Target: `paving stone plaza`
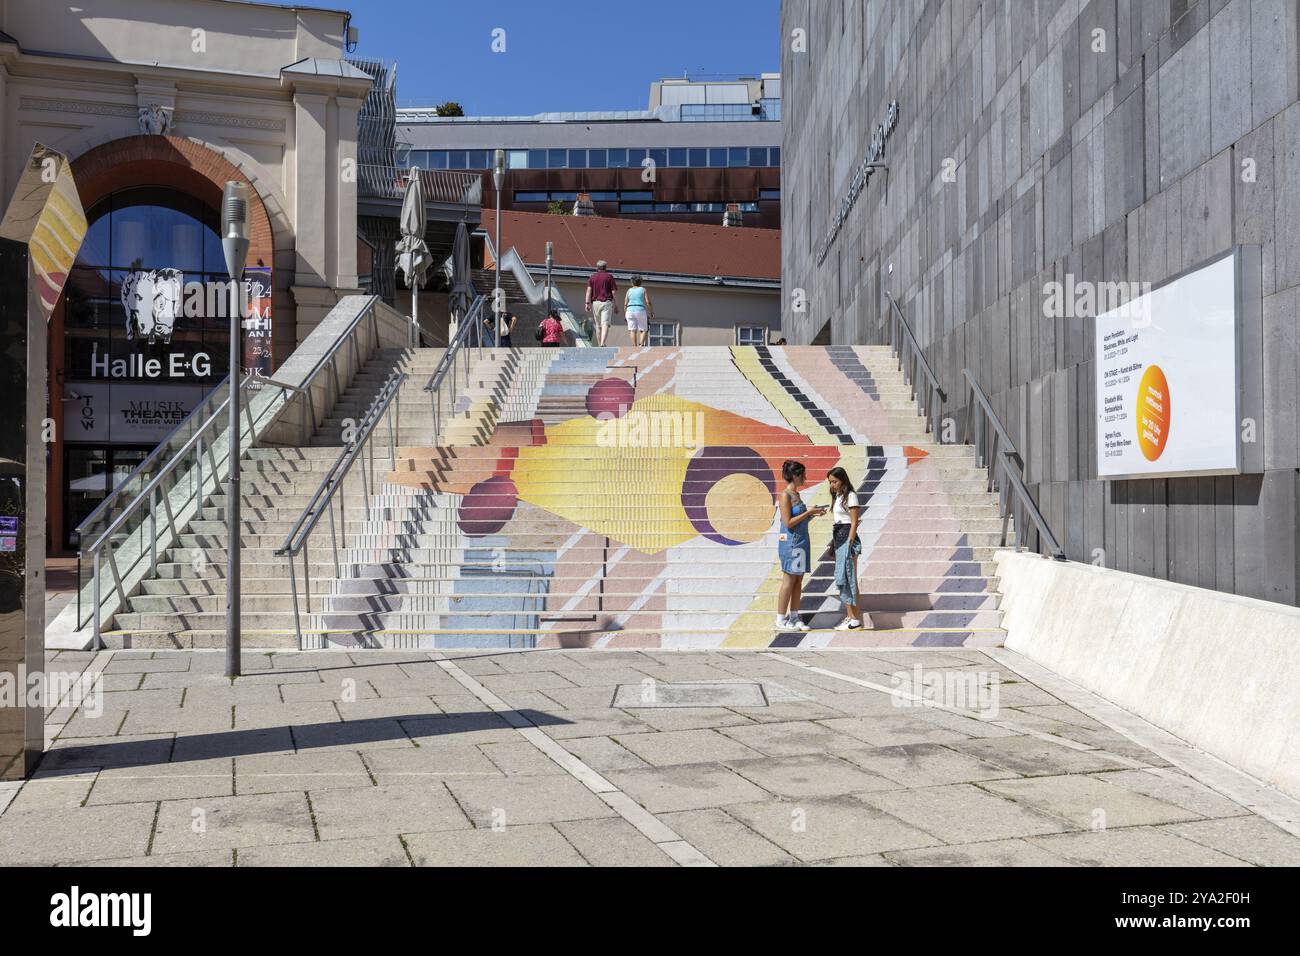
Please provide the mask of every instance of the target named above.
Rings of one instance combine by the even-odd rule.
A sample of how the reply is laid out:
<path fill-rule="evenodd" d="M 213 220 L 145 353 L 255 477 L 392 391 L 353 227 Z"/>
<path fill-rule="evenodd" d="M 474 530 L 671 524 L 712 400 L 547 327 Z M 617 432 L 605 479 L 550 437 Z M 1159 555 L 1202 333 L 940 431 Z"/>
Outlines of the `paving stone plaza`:
<path fill-rule="evenodd" d="M 1047 675 L 1040 686 L 1012 669 L 1033 667 L 1000 650 L 945 649 L 932 651 L 706 652 L 246 653 L 242 678 L 224 678 L 221 654 L 200 652 L 66 652 L 53 656 L 50 669 L 103 671 L 103 698 L 47 714 L 48 753 L 32 780 L 0 790 L 0 865 L 39 864 L 174 866 L 290 865 L 769 866 L 800 865 L 1266 866 L 1300 864 L 1300 837 L 1193 777 L 1155 751 L 1099 721 L 1114 710 Z M 928 705 L 925 687 L 974 688 L 961 707 Z"/>

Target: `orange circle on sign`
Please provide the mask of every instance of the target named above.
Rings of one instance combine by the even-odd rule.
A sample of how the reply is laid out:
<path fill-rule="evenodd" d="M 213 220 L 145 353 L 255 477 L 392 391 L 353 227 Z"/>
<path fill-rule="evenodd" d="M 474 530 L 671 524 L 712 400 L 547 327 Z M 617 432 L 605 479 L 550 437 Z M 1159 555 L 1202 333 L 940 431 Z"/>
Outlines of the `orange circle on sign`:
<path fill-rule="evenodd" d="M 1152 365 L 1145 371 L 1138 388 L 1136 414 L 1139 446 L 1145 458 L 1153 462 L 1160 458 L 1167 444 L 1171 421 L 1171 408 L 1168 383 L 1160 366 Z"/>

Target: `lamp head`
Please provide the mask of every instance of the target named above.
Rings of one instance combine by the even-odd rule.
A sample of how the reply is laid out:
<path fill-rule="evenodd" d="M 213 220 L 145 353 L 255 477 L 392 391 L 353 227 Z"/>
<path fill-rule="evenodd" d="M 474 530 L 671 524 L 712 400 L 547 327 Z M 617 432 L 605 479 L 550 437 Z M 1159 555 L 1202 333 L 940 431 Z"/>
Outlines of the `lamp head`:
<path fill-rule="evenodd" d="M 223 190 L 221 215 L 222 219 L 222 243 L 228 274 L 233 281 L 242 274 L 249 246 L 248 216 L 249 188 L 246 183 L 228 180 Z"/>
<path fill-rule="evenodd" d="M 494 153 L 493 177 L 496 189 L 500 190 L 504 182 L 504 178 L 506 169 L 506 153 L 504 149 L 498 148 Z"/>

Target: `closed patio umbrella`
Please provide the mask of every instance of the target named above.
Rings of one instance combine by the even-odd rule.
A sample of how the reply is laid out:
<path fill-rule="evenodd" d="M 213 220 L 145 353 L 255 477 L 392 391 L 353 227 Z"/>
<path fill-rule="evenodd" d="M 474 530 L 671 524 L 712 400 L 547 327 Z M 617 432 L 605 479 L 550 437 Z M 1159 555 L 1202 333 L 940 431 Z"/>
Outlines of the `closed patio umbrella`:
<path fill-rule="evenodd" d="M 468 313 L 473 297 L 473 288 L 471 284 L 470 243 L 468 231 L 463 220 L 457 226 L 453 242 L 451 284 L 449 298 L 450 309 L 456 317 L 458 323 Z"/>
<path fill-rule="evenodd" d="M 412 292 L 412 320 L 411 343 L 413 347 L 419 346 L 418 291 L 431 264 L 431 254 L 424 240 L 427 223 L 424 186 L 419 167 L 412 166 L 409 171 L 399 222 L 400 237 L 396 245 L 396 267 L 404 273 L 405 280 Z"/>

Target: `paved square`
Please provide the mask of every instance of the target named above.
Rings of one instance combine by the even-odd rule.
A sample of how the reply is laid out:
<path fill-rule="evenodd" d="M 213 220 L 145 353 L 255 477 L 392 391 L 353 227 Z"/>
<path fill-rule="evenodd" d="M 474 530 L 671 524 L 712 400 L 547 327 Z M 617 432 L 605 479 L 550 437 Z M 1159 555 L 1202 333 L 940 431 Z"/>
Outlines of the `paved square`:
<path fill-rule="evenodd" d="M 883 866 L 1298 865 L 1300 837 L 974 649 L 928 651 L 667 651 L 393 652 L 249 654 L 246 676 L 231 682 L 221 676 L 221 656 L 210 652 L 107 652 L 96 658 L 111 686 L 99 715 L 68 708 L 50 716 L 51 746 L 36 773 L 0 813 L 0 865 L 71 863 L 155 866 L 481 866 L 862 865 Z M 892 676 L 919 667 L 936 676 L 973 667 L 998 675 L 1001 707 L 995 716 L 952 706 L 902 706 L 887 690 Z M 655 687 L 659 706 L 645 706 L 644 687 Z"/>

